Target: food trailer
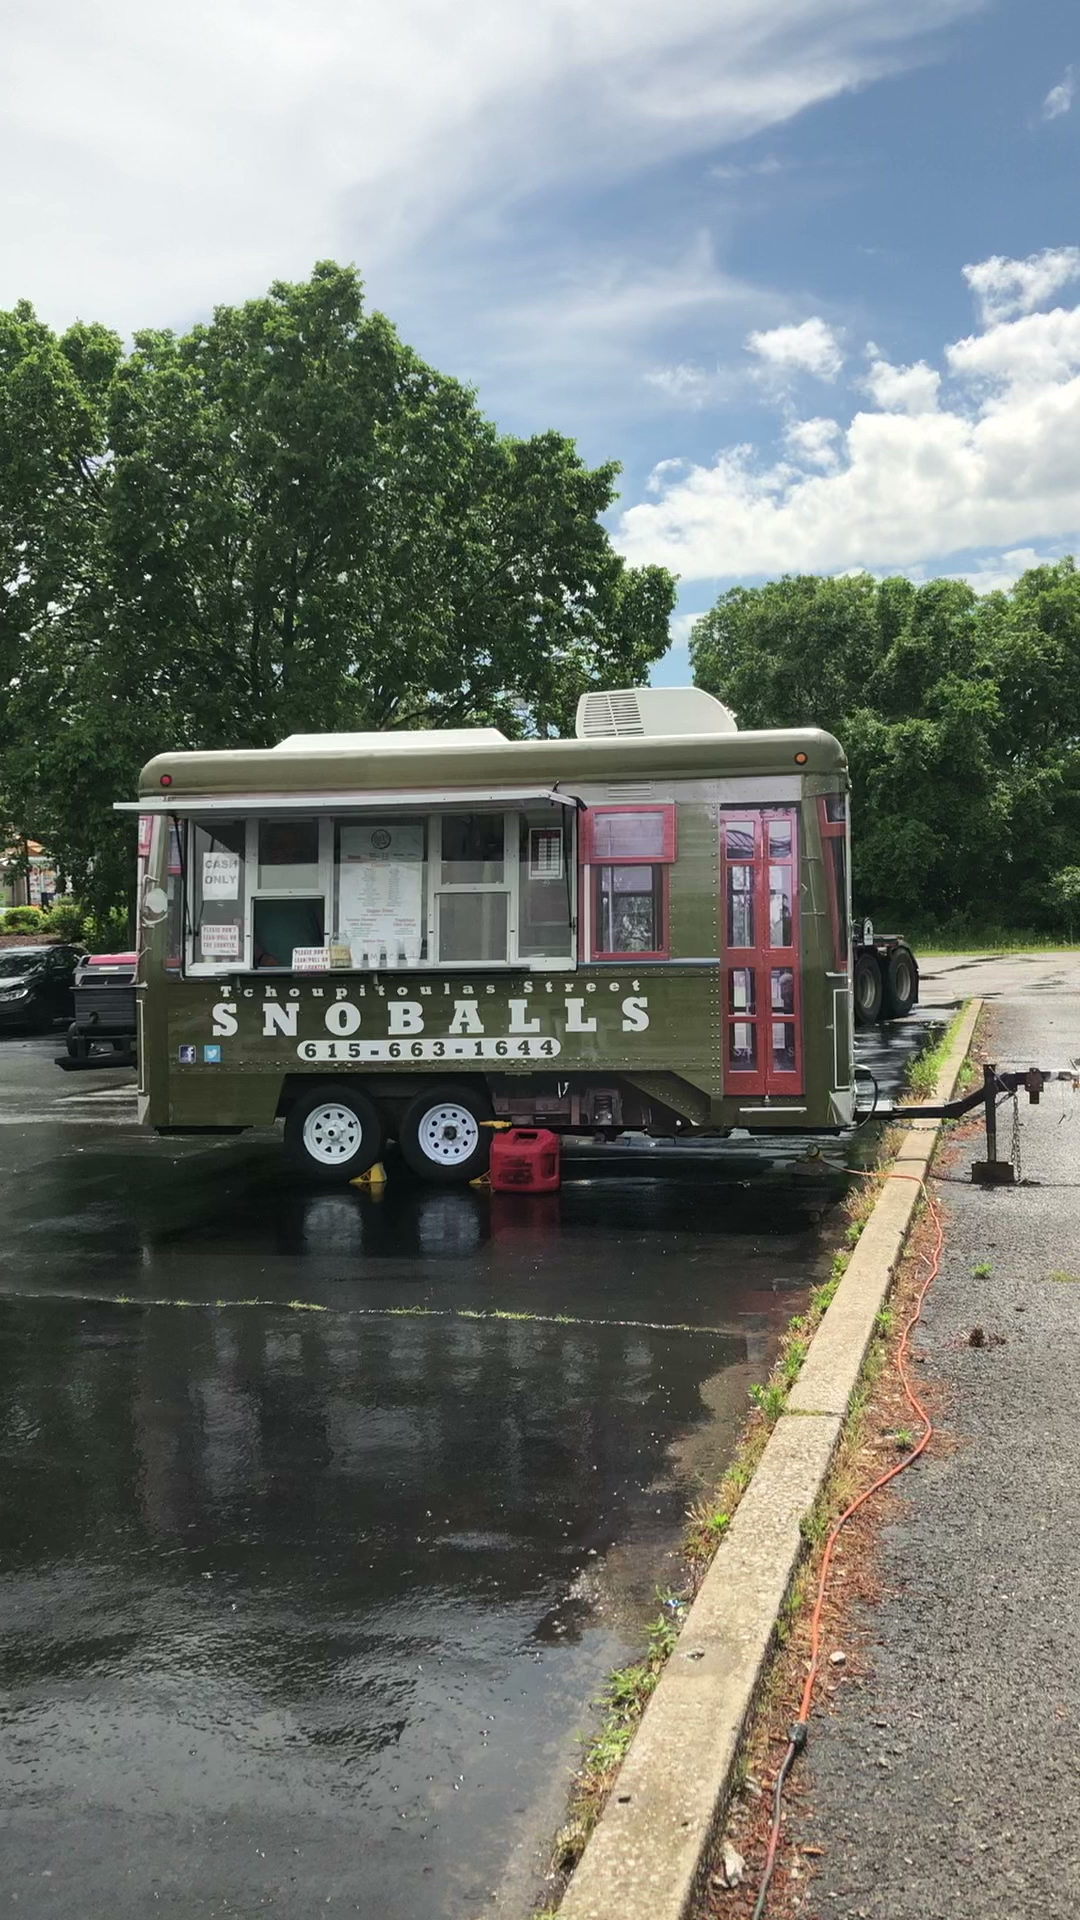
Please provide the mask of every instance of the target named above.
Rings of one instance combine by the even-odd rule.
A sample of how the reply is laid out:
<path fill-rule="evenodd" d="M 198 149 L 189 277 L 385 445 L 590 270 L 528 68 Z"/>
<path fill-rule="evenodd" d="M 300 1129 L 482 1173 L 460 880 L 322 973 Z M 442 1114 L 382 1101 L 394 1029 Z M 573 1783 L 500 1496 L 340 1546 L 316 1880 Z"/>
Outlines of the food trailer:
<path fill-rule="evenodd" d="M 509 740 L 496 730 L 295 736 L 268 750 L 163 753 L 143 769 L 138 800 L 119 803 L 139 815 L 140 921 L 137 987 L 140 1118 L 161 1133 L 228 1132 L 283 1121 L 288 1156 L 316 1180 L 352 1179 L 375 1164 L 392 1138 L 414 1172 L 434 1181 L 470 1180 L 486 1168 L 493 1121 L 607 1135 L 635 1128 L 663 1136 L 841 1130 L 854 1116 L 847 770 L 842 746 L 820 730 L 741 731 L 721 704 L 699 689 L 636 689 L 583 696 L 574 737 Z"/>

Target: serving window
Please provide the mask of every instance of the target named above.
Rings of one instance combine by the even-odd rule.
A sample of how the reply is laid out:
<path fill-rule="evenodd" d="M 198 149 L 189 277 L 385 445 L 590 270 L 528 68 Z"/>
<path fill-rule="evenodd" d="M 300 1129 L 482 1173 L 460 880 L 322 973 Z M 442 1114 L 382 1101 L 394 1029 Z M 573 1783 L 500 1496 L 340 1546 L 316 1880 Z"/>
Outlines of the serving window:
<path fill-rule="evenodd" d="M 187 965 L 191 972 L 371 970 L 510 965 L 533 959 L 564 968 L 574 965 L 576 890 L 572 808 L 539 803 L 522 810 L 491 807 L 394 816 L 355 815 L 192 822 L 187 829 Z"/>

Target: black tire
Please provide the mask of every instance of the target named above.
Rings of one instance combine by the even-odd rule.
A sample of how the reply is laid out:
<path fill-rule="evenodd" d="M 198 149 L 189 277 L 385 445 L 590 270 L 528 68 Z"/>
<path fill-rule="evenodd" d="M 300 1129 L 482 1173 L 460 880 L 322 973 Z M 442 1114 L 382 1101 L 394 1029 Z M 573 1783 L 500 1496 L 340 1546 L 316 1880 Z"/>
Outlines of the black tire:
<path fill-rule="evenodd" d="M 886 1015 L 891 1018 L 906 1016 L 917 1002 L 919 987 L 918 967 L 914 956 L 907 947 L 902 945 L 895 948 L 889 955 L 886 971 L 884 997 Z"/>
<path fill-rule="evenodd" d="M 854 998 L 856 1022 L 861 1025 L 872 1025 L 880 1019 L 884 1000 L 884 980 L 882 966 L 875 952 L 864 950 L 856 954 L 854 970 Z"/>
<path fill-rule="evenodd" d="M 433 1086 L 418 1095 L 408 1107 L 398 1131 L 398 1145 L 409 1169 L 425 1181 L 446 1185 L 465 1183 L 486 1173 L 491 1153 L 491 1129 L 481 1123 L 491 1119 L 492 1109 L 485 1090 L 450 1083 Z"/>
<path fill-rule="evenodd" d="M 310 1179 L 325 1185 L 346 1182 L 369 1170 L 379 1160 L 383 1149 L 383 1126 L 371 1100 L 354 1086 L 338 1080 L 316 1084 L 290 1107 L 285 1123 L 285 1149 L 288 1162 Z"/>

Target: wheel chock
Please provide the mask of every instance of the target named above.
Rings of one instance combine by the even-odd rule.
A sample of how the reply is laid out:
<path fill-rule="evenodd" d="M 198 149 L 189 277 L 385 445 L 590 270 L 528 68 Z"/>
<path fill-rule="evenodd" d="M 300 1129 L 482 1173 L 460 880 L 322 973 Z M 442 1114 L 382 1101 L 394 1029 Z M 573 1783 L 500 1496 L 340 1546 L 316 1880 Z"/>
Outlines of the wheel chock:
<path fill-rule="evenodd" d="M 380 1191 L 387 1185 L 387 1176 L 382 1162 L 376 1162 L 368 1171 L 352 1179 L 349 1184 L 358 1188 L 368 1188 L 374 1191 Z"/>

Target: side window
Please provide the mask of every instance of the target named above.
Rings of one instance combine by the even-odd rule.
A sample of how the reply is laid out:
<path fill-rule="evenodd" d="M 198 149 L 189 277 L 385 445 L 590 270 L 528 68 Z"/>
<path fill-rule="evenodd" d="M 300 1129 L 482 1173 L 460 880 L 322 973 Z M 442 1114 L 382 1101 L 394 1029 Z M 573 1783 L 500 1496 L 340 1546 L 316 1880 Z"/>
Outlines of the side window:
<path fill-rule="evenodd" d="M 168 833 L 166 867 L 167 937 L 165 966 L 168 973 L 178 974 L 182 971 L 183 940 L 183 916 L 184 900 L 181 828 L 176 820 L 170 819 L 167 824 Z"/>
<path fill-rule="evenodd" d="M 819 801 L 819 819 L 833 933 L 834 960 L 837 971 L 847 971 L 850 959 L 850 906 L 848 876 L 848 845 L 847 796 L 842 793 L 824 795 Z"/>
<path fill-rule="evenodd" d="M 669 950 L 667 873 L 676 856 L 676 809 L 671 805 L 652 808 L 593 808 L 584 815 L 582 833 L 583 859 L 587 866 L 591 916 L 591 956 L 598 959 L 632 956 L 664 958 Z"/>
<path fill-rule="evenodd" d="M 195 963 L 226 968 L 242 963 L 245 949 L 245 823 L 241 821 L 216 821 L 211 825 L 194 824 L 191 833 L 192 866 L 188 889 L 191 906 L 192 953 Z"/>
<path fill-rule="evenodd" d="M 325 947 L 327 923 L 323 870 L 320 857 L 322 830 L 318 819 L 262 819 L 254 822 L 254 863 L 251 922 L 251 964 L 255 969 L 290 970 L 295 950 Z"/>
<path fill-rule="evenodd" d="M 518 954 L 523 958 L 568 958 L 572 951 L 570 829 L 565 821 L 548 810 L 523 813 L 519 820 L 519 895 Z"/>
<path fill-rule="evenodd" d="M 445 814 L 438 823 L 440 842 L 434 890 L 434 910 L 437 961 L 449 963 L 506 962 L 509 952 L 510 869 L 507 848 L 506 816 L 501 812 Z"/>

